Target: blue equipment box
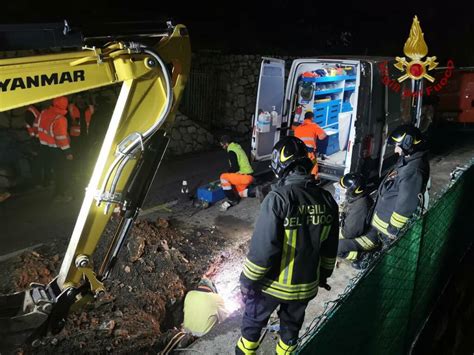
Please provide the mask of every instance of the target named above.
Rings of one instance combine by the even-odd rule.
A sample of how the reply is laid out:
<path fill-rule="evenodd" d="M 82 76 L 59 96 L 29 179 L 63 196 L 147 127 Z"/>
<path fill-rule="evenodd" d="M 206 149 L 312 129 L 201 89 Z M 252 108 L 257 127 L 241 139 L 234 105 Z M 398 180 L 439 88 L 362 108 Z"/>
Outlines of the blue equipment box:
<path fill-rule="evenodd" d="M 331 155 L 339 151 L 340 150 L 339 145 L 338 131 L 334 129 L 330 128 L 326 129 L 325 130 L 325 131 L 328 136 L 328 142 L 326 151 L 325 155 Z"/>
<path fill-rule="evenodd" d="M 197 198 L 201 200 L 206 201 L 210 203 L 214 203 L 221 200 L 225 198 L 225 195 L 223 190 L 219 184 L 217 183 L 219 182 L 214 182 L 209 184 L 199 187 L 197 191 Z"/>

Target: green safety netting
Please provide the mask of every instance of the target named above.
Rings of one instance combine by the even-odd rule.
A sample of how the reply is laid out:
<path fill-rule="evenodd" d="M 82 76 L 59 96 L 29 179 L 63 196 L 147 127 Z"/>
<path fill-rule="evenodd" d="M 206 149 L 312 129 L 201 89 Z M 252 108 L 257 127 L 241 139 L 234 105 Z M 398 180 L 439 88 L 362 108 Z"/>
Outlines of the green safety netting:
<path fill-rule="evenodd" d="M 343 294 L 335 301 L 327 305 L 325 312 L 315 320 L 309 330 L 300 338 L 299 354 L 399 354 L 408 353 L 437 299 L 465 253 L 470 247 L 474 238 L 472 227 L 474 220 L 474 209 L 471 201 L 474 197 L 474 167 L 472 163 L 464 167 L 464 171 L 446 190 L 424 215 L 412 221 L 404 234 L 388 249 L 377 254 L 369 268 L 354 279 Z"/>

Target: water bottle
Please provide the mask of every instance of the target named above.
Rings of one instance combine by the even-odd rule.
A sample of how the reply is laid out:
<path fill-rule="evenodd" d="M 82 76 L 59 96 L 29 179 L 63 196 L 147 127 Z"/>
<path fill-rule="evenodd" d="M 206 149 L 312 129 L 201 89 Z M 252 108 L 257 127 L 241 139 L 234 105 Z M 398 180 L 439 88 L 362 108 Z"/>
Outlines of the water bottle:
<path fill-rule="evenodd" d="M 257 123 L 259 130 L 259 132 L 263 133 L 267 133 L 271 131 L 270 130 L 271 116 L 269 112 L 265 111 L 263 112 L 261 112 L 258 117 Z"/>
<path fill-rule="evenodd" d="M 181 193 L 187 195 L 188 195 L 189 191 L 187 181 L 185 180 L 183 180 L 182 183 Z"/>
<path fill-rule="evenodd" d="M 277 112 L 276 111 L 276 106 L 272 106 L 272 111 L 270 113 L 272 120 L 272 125 L 274 126 L 278 126 L 279 124 L 279 116 Z"/>

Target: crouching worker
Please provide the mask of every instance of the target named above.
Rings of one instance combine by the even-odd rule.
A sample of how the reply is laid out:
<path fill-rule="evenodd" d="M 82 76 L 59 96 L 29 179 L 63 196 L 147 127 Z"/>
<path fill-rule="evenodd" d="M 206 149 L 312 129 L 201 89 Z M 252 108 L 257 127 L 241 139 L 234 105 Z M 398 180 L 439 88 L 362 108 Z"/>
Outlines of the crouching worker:
<path fill-rule="evenodd" d="M 273 311 L 279 306 L 280 338 L 276 348 L 276 354 L 295 354 L 299 332 L 304 320 L 305 310 L 309 301 L 317 295 L 318 287 L 328 288 L 326 280 L 332 273 L 336 260 L 338 241 L 338 206 L 329 192 L 321 189 L 311 175 L 313 164 L 307 156 L 307 150 L 304 142 L 295 137 L 285 137 L 277 143 L 273 149 L 271 161 L 271 168 L 279 180 L 272 191 L 268 193 L 263 202 L 240 278 L 242 295 L 245 303 L 245 309 L 242 321 L 241 334 L 236 346 L 236 354 L 256 354 L 262 329 L 266 326 Z"/>
<path fill-rule="evenodd" d="M 202 336 L 208 333 L 213 327 L 216 324 L 223 321 L 228 315 L 224 301 L 217 291 L 217 289 L 214 284 L 210 279 L 204 278 L 199 283 L 197 289 L 187 293 L 184 303 L 184 318 L 183 327 L 186 332 L 198 337 Z"/>
<path fill-rule="evenodd" d="M 399 233 L 421 204 L 424 191 L 429 178 L 429 163 L 422 135 L 418 128 L 410 125 L 402 125 L 395 129 L 388 137 L 388 144 L 395 145 L 395 152 L 400 156 L 394 168 L 387 174 L 379 185 L 374 211 L 371 220 L 371 227 L 364 236 L 373 243 L 377 242 L 379 247 L 384 244 L 388 244 L 397 237 Z M 356 263 L 354 267 L 363 266 Z M 378 249 L 374 248 L 369 251 Z"/>
<path fill-rule="evenodd" d="M 195 339 L 208 333 L 216 324 L 221 322 L 227 318 L 228 314 L 224 301 L 220 295 L 218 295 L 217 290 L 214 284 L 210 279 L 202 278 L 199 283 L 196 289 L 188 292 L 185 297 L 184 304 L 184 320 L 182 326 L 183 330 L 178 332 L 169 340 L 167 346 L 158 355 L 162 355 L 170 354 L 177 346 L 184 347 L 189 346 Z"/>
<path fill-rule="evenodd" d="M 230 207 L 236 205 L 242 197 L 254 197 L 255 193 L 249 193 L 249 186 L 254 180 L 253 175 L 253 170 L 246 154 L 240 145 L 232 141 L 229 136 L 225 135 L 221 137 L 219 142 L 222 148 L 226 150 L 228 154 L 229 167 L 228 172 L 220 175 L 220 181 L 226 197 L 226 200 L 221 205 L 221 210 L 226 210 Z"/>
<path fill-rule="evenodd" d="M 340 179 L 339 183 L 342 188 L 346 190 L 346 198 L 341 215 L 340 232 L 340 237 L 338 251 L 338 256 L 345 259 L 353 261 L 357 260 L 360 252 L 373 250 L 379 248 L 379 241 L 377 235 L 364 235 L 368 226 L 367 219 L 373 205 L 373 200 L 367 192 L 364 177 L 359 173 L 350 173 L 345 175 Z"/>

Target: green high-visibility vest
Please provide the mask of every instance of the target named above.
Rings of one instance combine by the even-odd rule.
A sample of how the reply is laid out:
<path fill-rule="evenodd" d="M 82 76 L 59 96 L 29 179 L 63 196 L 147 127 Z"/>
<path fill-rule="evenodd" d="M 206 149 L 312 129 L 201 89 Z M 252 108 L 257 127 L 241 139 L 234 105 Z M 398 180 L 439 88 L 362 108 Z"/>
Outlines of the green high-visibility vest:
<path fill-rule="evenodd" d="M 236 143 L 230 143 L 227 149 L 228 152 L 232 151 L 236 154 L 239 167 L 239 169 L 238 173 L 243 174 L 252 174 L 253 170 L 246 154 L 240 145 Z"/>

